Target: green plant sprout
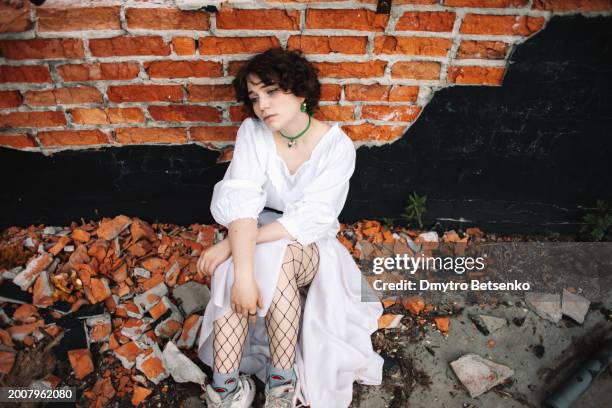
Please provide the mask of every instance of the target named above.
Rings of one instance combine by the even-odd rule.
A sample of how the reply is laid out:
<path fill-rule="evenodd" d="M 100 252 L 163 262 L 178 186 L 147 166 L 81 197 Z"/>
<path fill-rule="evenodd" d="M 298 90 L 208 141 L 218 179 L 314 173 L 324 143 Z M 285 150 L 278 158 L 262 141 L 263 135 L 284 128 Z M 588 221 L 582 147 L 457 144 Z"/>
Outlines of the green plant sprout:
<path fill-rule="evenodd" d="M 581 233 L 588 234 L 593 241 L 601 241 L 604 237 L 607 231 L 612 225 L 612 206 L 602 200 L 597 200 L 596 205 L 596 212 L 585 215 L 583 219 L 585 223 L 581 230 Z"/>
<path fill-rule="evenodd" d="M 414 191 L 409 197 L 407 206 L 404 209 L 404 213 L 400 216 L 404 219 L 410 223 L 416 222 L 419 228 L 423 230 L 423 224 L 422 219 L 423 215 L 426 211 L 426 206 L 427 196 L 420 196 Z"/>

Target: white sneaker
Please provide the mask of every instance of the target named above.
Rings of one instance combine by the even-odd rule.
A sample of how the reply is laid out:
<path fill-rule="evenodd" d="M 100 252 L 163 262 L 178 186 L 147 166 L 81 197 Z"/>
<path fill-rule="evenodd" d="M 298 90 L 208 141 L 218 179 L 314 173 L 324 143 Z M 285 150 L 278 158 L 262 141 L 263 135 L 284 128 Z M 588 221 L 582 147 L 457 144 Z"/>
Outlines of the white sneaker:
<path fill-rule="evenodd" d="M 211 385 L 207 385 L 206 390 L 205 397 L 208 408 L 250 408 L 255 396 L 255 382 L 247 375 L 241 375 L 239 378 L 237 388 L 230 394 L 225 397 L 227 398 L 221 399 L 220 393 L 217 393 Z"/>
<path fill-rule="evenodd" d="M 267 383 L 265 390 L 266 399 L 265 403 L 264 408 L 295 408 L 297 401 L 297 396 L 296 389 L 298 386 L 298 380 L 296 380 L 295 386 L 291 384 L 284 385 L 276 387 L 269 389 L 269 385 Z"/>

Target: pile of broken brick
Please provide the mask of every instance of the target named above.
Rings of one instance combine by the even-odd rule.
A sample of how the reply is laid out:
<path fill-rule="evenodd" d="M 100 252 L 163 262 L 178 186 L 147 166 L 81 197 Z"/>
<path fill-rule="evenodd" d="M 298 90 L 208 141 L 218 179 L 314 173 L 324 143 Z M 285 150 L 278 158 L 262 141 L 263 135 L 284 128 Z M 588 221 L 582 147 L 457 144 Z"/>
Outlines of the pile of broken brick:
<path fill-rule="evenodd" d="M 33 226 L 23 229 L 14 227 L 5 230 L 0 238 L 0 320 L 0 383 L 14 372 L 18 353 L 34 349 L 40 342 L 61 337 L 76 380 L 90 379 L 88 389 L 80 389 L 93 406 L 103 406 L 115 398 L 129 397 L 135 406 L 146 400 L 160 383 L 162 392 L 167 389 L 168 381 L 204 384 L 206 376 L 194 362 L 194 350 L 203 312 L 210 297 L 208 279 L 197 277 L 196 264 L 201 252 L 224 237 L 224 229 L 216 225 L 194 225 L 183 227 L 167 224 L 150 224 L 142 220 L 121 215 L 114 218 L 62 227 Z M 453 243 L 455 255 L 461 256 L 468 241 L 479 241 L 484 234 L 477 228 L 468 228 L 463 234 L 448 230 L 440 238 L 435 231 L 424 232 L 401 228 L 390 230 L 377 221 L 364 221 L 348 226 L 343 224 L 337 237 L 358 262 L 366 263 L 376 256 L 384 257 L 400 254 L 428 253 L 440 243 Z M 398 306 L 412 316 L 420 326 L 431 324 L 447 336 L 453 315 L 439 310 L 418 295 L 404 298 L 391 297 L 382 300 L 386 310 L 392 308 L 395 313 L 386 313 L 379 319 L 379 330 L 396 329 L 405 315 L 398 312 Z M 512 373 L 476 356 L 466 356 L 451 365 L 463 382 L 462 363 L 478 364 L 482 369 L 494 372 L 500 381 Z M 68 380 L 49 373 L 20 386 L 55 388 Z M 550 299 L 539 303 L 537 298 L 529 298 L 526 302 L 542 316 L 560 318 L 559 311 L 539 310 L 551 305 Z M 85 340 L 77 347 L 75 340 L 81 330 Z M 575 303 L 580 300 L 568 293 L 565 297 Z M 493 327 L 495 323 L 490 319 L 482 324 Z M 484 390 L 469 390 L 473 397 Z"/>
<path fill-rule="evenodd" d="M 10 228 L 4 232 L 0 245 L 2 288 L 0 299 L 6 301 L 0 311 L 1 328 L 0 375 L 9 376 L 15 363 L 17 349 L 35 348 L 40 341 L 65 335 L 73 341 L 77 330 L 66 334 L 60 322 L 68 315 L 79 317 L 86 339 L 84 347 L 67 350 L 67 355 L 76 379 L 83 379 L 96 370 L 90 346 L 97 344 L 97 352 L 108 354 L 120 361 L 123 368 L 119 373 L 106 373 L 84 395 L 92 400 L 94 405 L 103 405 L 117 393 L 119 397 L 132 392 L 132 404 L 137 405 L 151 393 L 148 381 L 155 384 L 171 376 L 177 382 L 189 381 L 203 384 L 207 376 L 179 349 L 193 349 L 202 319 L 201 313 L 209 299 L 209 282 L 196 276 L 196 262 L 202 250 L 213 244 L 219 233 L 213 226 L 193 225 L 188 228 L 149 223 L 121 215 L 112 219 L 73 225 L 69 228 L 33 226 L 26 229 Z M 61 382 L 55 374 L 37 380 L 36 384 L 53 388 Z M 23 292 L 23 296 L 10 290 L 11 282 Z M 116 382 L 116 390 L 110 380 L 111 374 Z"/>
<path fill-rule="evenodd" d="M 218 225 L 194 225 L 183 227 L 167 224 L 150 224 L 140 219 L 120 215 L 112 219 L 74 223 L 70 227 L 32 226 L 23 229 L 15 227 L 5 230 L 0 238 L 0 347 L 0 384 L 13 373 L 18 353 L 31 351 L 47 339 L 61 339 L 58 348 L 63 347 L 76 380 L 91 380 L 91 374 L 96 372 L 98 376 L 88 389 L 78 389 L 95 406 L 104 406 L 116 397 L 130 396 L 133 404 L 138 405 L 149 397 L 156 386 L 170 377 L 177 382 L 205 383 L 207 377 L 193 361 L 193 351 L 205 307 L 210 297 L 209 278 L 197 277 L 196 264 L 201 252 L 224 237 L 224 230 Z M 371 249 L 404 245 L 407 241 L 388 230 L 376 221 L 364 221 L 350 227 L 342 224 L 338 238 L 358 261 Z M 51 373 L 41 378 L 32 378 L 19 386 L 54 388 L 70 382 Z M 418 243 L 418 232 L 407 231 Z"/>

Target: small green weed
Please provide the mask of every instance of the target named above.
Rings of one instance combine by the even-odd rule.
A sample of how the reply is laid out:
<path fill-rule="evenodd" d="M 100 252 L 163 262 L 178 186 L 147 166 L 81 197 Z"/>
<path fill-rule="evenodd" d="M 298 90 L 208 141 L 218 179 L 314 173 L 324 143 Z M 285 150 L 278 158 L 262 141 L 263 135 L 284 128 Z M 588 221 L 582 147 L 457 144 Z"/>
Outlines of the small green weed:
<path fill-rule="evenodd" d="M 581 230 L 582 233 L 588 235 L 592 241 L 601 241 L 604 237 L 607 231 L 612 225 L 612 206 L 602 200 L 598 200 L 596 204 L 596 212 L 585 215 L 583 219 L 585 223 Z"/>
<path fill-rule="evenodd" d="M 416 223 L 420 229 L 423 229 L 423 223 L 422 219 L 423 215 L 426 211 L 426 205 L 427 197 L 418 195 L 415 191 L 409 197 L 407 206 L 404 209 L 404 213 L 400 216 L 409 223 Z"/>

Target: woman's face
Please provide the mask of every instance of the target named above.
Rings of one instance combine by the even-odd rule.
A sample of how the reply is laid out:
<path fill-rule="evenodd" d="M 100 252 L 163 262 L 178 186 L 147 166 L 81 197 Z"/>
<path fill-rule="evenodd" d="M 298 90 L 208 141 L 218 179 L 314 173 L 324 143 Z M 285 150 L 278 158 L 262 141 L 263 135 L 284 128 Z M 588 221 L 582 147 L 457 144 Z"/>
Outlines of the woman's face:
<path fill-rule="evenodd" d="M 261 81 L 259 77 L 254 74 L 247 75 L 247 86 L 249 93 L 249 97 L 252 103 L 254 112 L 271 130 L 276 131 L 286 128 L 287 124 L 292 122 L 300 112 L 300 106 L 305 99 L 304 97 L 298 97 L 289 91 L 284 91 L 278 84 L 267 85 Z"/>

